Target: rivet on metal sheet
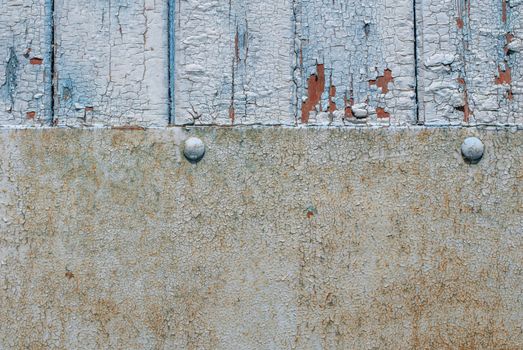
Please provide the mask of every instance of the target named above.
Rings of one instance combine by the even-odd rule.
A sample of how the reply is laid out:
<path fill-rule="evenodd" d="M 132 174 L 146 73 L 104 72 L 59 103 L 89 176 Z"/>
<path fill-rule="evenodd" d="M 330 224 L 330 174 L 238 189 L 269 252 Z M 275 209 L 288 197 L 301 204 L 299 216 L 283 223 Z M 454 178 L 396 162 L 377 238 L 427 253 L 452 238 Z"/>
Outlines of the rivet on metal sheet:
<path fill-rule="evenodd" d="M 469 137 L 464 140 L 461 149 L 462 155 L 467 162 L 471 164 L 475 164 L 479 162 L 482 158 L 484 153 L 484 145 L 481 140 L 476 137 Z"/>
<path fill-rule="evenodd" d="M 185 141 L 184 152 L 185 157 L 191 162 L 196 162 L 200 161 L 203 157 L 205 153 L 205 146 L 201 139 L 195 137 L 191 137 Z"/>

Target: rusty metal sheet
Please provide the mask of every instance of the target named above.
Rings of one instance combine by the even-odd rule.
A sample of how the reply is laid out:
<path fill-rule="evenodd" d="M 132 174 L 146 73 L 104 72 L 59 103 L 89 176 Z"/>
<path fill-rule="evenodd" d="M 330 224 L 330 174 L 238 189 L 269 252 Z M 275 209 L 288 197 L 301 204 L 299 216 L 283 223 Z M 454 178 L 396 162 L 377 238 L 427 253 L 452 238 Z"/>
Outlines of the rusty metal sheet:
<path fill-rule="evenodd" d="M 404 129 L 220 128 L 170 129 L 139 131 L 96 130 L 1 130 L 0 144 L 0 349 L 283 349 L 522 349 L 521 321 L 523 317 L 523 131 L 484 129 Z M 484 159 L 474 166 L 463 162 L 459 150 L 464 137 L 476 134 L 486 145 Z M 194 165 L 182 157 L 181 144 L 188 135 L 198 135 L 207 146 L 204 159 Z"/>

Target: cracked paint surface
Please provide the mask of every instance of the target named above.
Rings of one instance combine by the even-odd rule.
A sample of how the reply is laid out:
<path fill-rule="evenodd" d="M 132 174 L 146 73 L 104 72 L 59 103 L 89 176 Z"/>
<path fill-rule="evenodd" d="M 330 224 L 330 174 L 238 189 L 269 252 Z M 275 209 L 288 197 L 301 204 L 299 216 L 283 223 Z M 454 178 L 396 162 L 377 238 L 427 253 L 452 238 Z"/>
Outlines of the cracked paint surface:
<path fill-rule="evenodd" d="M 56 60 L 55 79 L 56 84 L 54 125 L 121 125 L 162 126 L 167 125 L 169 113 L 168 100 L 168 82 L 167 5 L 165 1 L 153 0 L 130 1 L 126 0 L 90 1 L 55 0 L 55 24 Z"/>
<path fill-rule="evenodd" d="M 296 27 L 295 51 L 298 55 L 294 71 L 297 99 L 296 108 L 303 122 L 334 125 L 349 123 L 357 119 L 368 123 L 377 122 L 385 124 L 398 125 L 411 124 L 415 122 L 415 87 L 413 9 L 411 1 L 402 0 L 393 2 L 378 0 L 364 2 L 347 0 L 340 1 L 320 0 L 301 0 L 294 2 Z M 311 107 L 310 90 L 310 78 L 318 74 L 317 65 L 323 66 L 326 83 L 319 101 L 314 100 Z M 381 119 L 378 110 L 384 110 L 389 117 Z M 332 94 L 334 88 L 336 93 Z"/>
<path fill-rule="evenodd" d="M 387 128 L 167 128 L 152 130 L 0 130 L 0 349 L 476 349 L 522 349 L 523 231 L 523 130 Z M 478 136 L 484 143 L 487 151 L 479 165 L 466 165 L 460 154 L 461 141 L 468 136 Z M 188 136 L 199 136 L 208 148 L 202 161 L 193 165 L 183 158 L 181 146 Z"/>
<path fill-rule="evenodd" d="M 267 1 L 235 0 L 226 1 L 218 0 L 188 0 L 176 2 L 175 30 L 176 34 L 175 95 L 175 124 L 223 124 L 230 125 L 264 123 L 279 123 L 290 124 L 292 120 L 293 108 L 291 100 L 293 85 L 291 68 L 293 59 L 292 48 L 293 37 L 292 26 L 292 8 L 289 0 L 271 0 Z"/>
<path fill-rule="evenodd" d="M 418 123 L 431 125 L 522 124 L 523 74 L 520 62 L 523 39 L 522 0 L 477 1 L 465 0 L 390 1 L 374 0 L 362 3 L 354 0 L 292 0 L 255 2 L 251 0 L 143 0 L 137 1 L 121 0 L 78 2 L 70 0 L 1 0 L 0 25 L 0 124 L 7 125 L 126 126 L 164 126 L 171 122 L 182 125 L 240 125 L 244 124 L 289 125 L 406 125 Z"/>
<path fill-rule="evenodd" d="M 47 34 L 46 11 L 46 0 L 0 0 L 0 125 L 42 125 L 50 115 L 50 94 L 47 87 L 50 83 Z M 27 119 L 27 115 L 33 117 Z"/>
<path fill-rule="evenodd" d="M 523 120 L 523 71 L 520 64 L 523 35 L 523 1 L 519 0 L 480 1 L 462 0 L 430 0 L 421 2 L 418 26 L 419 30 L 420 56 L 420 120 L 427 124 L 453 125 L 466 124 L 521 124 Z"/>

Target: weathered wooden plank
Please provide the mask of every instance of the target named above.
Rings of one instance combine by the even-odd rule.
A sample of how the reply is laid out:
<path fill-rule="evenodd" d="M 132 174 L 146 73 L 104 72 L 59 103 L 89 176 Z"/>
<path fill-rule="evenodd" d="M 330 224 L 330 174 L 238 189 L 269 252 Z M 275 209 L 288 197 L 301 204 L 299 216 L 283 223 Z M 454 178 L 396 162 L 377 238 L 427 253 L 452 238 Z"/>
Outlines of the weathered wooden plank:
<path fill-rule="evenodd" d="M 347 121 L 356 121 L 356 115 L 361 121 L 400 124 L 412 123 L 416 121 L 413 4 L 411 0 L 375 0 L 363 2 L 354 0 L 333 1 L 329 0 L 301 0 L 296 3 L 297 23 L 297 46 L 299 69 L 295 70 L 295 80 L 300 82 L 297 95 L 302 98 L 297 105 L 298 117 L 302 123 L 343 123 Z"/>
<path fill-rule="evenodd" d="M 520 62 L 523 36 L 523 1 L 519 0 L 428 0 L 420 3 L 419 33 L 420 79 L 420 99 L 423 103 L 420 120 L 427 124 L 506 124 L 521 123 L 523 119 L 521 111 L 523 104 L 523 69 Z"/>
<path fill-rule="evenodd" d="M 159 126 L 167 124 L 169 111 L 168 104 L 168 57 L 167 2 L 151 0 L 130 1 L 124 0 L 94 1 L 56 0 L 55 22 L 56 28 L 56 68 L 57 92 L 55 98 L 55 124 L 75 125 L 79 123 L 117 125 L 139 124 L 145 126 Z"/>
<path fill-rule="evenodd" d="M 0 124 L 5 125 L 42 124 L 50 117 L 50 85 L 50 67 L 51 47 L 49 36 L 51 28 L 50 23 L 50 7 L 46 8 L 47 2 L 43 0 L 0 0 Z"/>
<path fill-rule="evenodd" d="M 292 69 L 295 59 L 293 48 L 293 6 L 289 0 L 270 0 L 266 1 L 238 0 L 225 1 L 219 0 L 202 1 L 198 0 L 176 2 L 175 30 L 176 34 L 175 95 L 174 115 L 176 124 L 212 124 L 294 123 L 293 100 L 292 92 L 294 87 Z"/>

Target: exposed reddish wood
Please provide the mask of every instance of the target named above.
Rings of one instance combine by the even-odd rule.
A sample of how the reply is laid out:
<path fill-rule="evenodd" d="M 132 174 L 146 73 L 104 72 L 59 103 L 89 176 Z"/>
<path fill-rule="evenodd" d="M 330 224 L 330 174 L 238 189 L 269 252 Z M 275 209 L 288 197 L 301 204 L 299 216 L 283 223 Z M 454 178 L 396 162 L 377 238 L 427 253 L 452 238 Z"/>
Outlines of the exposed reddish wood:
<path fill-rule="evenodd" d="M 240 60 L 239 45 L 239 35 L 238 30 L 236 30 L 235 39 L 235 53 L 236 61 L 238 62 Z"/>
<path fill-rule="evenodd" d="M 29 111 L 31 112 L 27 112 L 26 115 L 27 119 L 34 119 L 36 115 L 36 112 L 34 111 Z"/>
<path fill-rule="evenodd" d="M 381 88 L 383 94 L 385 94 L 389 92 L 388 84 L 393 81 L 392 71 L 388 68 L 384 70 L 384 74 L 383 76 L 379 76 L 376 80 L 371 80 L 369 81 L 369 85 L 375 85 L 379 88 Z"/>
<path fill-rule="evenodd" d="M 307 100 L 303 102 L 302 107 L 301 123 L 308 123 L 309 119 L 309 113 L 314 109 L 316 105 L 320 102 L 321 96 L 325 88 L 325 79 L 324 64 L 317 64 L 317 73 L 310 76 L 307 81 L 307 92 L 308 96 Z"/>
<path fill-rule="evenodd" d="M 511 72 L 511 68 L 507 66 L 506 66 L 505 70 L 502 70 L 501 67 L 498 66 L 498 76 L 496 79 L 496 84 L 498 85 L 505 84 L 509 84 L 509 86 L 512 82 Z"/>
<path fill-rule="evenodd" d="M 458 83 L 463 86 L 464 93 L 464 103 L 462 107 L 458 108 L 458 110 L 461 110 L 464 114 L 464 122 L 468 123 L 470 119 L 470 114 L 471 114 L 468 96 L 468 91 L 465 79 L 461 77 L 457 79 Z"/>
<path fill-rule="evenodd" d="M 333 112 L 336 111 L 337 107 L 334 101 L 333 102 L 333 97 L 337 96 L 336 95 L 336 87 L 333 85 L 331 85 L 329 89 L 329 103 L 328 110 L 329 112 Z"/>
<path fill-rule="evenodd" d="M 229 108 L 229 118 L 232 124 L 233 122 L 234 124 L 235 118 L 235 110 L 233 105 L 232 104 Z"/>
<path fill-rule="evenodd" d="M 43 59 L 42 58 L 34 57 L 30 59 L 30 64 L 35 65 L 41 65 L 43 63 Z"/>
<path fill-rule="evenodd" d="M 502 0 L 502 22 L 505 23 L 507 22 L 507 0 Z"/>
<path fill-rule="evenodd" d="M 378 107 L 376 108 L 377 118 L 381 119 L 390 118 L 390 113 L 386 112 L 384 108 Z"/>
<path fill-rule="evenodd" d="M 506 44 L 504 48 L 505 55 L 508 55 L 509 51 L 509 47 L 508 46 L 514 39 L 514 35 L 511 33 L 507 33 L 505 36 L 506 40 Z"/>
<path fill-rule="evenodd" d="M 344 96 L 345 117 L 348 118 L 353 118 L 354 116 L 352 109 L 352 107 L 354 104 L 354 99 L 352 96 L 352 90 L 351 92 L 351 97 L 349 98 L 346 97 L 348 96 Z"/>
<path fill-rule="evenodd" d="M 456 18 L 456 24 L 459 29 L 463 29 L 464 27 L 464 22 L 462 18 Z"/>

